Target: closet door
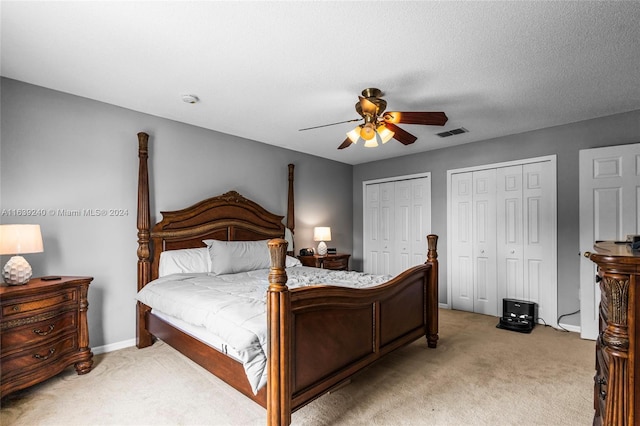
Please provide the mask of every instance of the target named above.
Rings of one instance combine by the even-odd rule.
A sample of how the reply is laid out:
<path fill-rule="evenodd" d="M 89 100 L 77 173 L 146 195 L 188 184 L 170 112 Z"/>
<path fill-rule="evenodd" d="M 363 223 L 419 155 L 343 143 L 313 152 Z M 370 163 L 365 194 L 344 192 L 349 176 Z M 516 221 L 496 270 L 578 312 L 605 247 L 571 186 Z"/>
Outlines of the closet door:
<path fill-rule="evenodd" d="M 452 176 L 452 209 L 451 220 L 457 225 L 452 228 L 453 265 L 451 269 L 452 291 L 452 308 L 491 315 L 497 315 L 496 239 L 496 169 L 490 169 L 481 171 L 456 174 Z"/>
<path fill-rule="evenodd" d="M 550 291 L 548 284 L 556 281 L 557 266 L 553 255 L 556 251 L 555 229 L 556 213 L 556 200 L 555 171 L 550 162 L 539 162 L 523 165 L 522 181 L 523 201 L 523 288 L 516 293 L 521 294 L 521 299 L 538 303 L 538 317 L 544 319 L 547 324 L 555 325 L 558 316 L 557 311 L 557 297 L 555 292 Z"/>
<path fill-rule="evenodd" d="M 497 316 L 498 314 L 496 252 L 496 228 L 497 224 L 496 215 L 496 169 L 473 172 L 473 245 L 473 284 L 474 297 L 473 312 Z"/>
<path fill-rule="evenodd" d="M 538 317 L 543 319 L 547 324 L 555 324 L 557 317 L 557 297 L 549 292 L 548 283 L 555 282 L 556 265 L 554 264 L 556 243 L 555 238 L 555 187 L 554 170 L 550 162 L 537 162 L 498 169 L 498 230 L 497 234 L 498 254 L 498 299 L 511 298 L 538 303 Z"/>
<path fill-rule="evenodd" d="M 557 316 L 556 264 L 556 192 L 555 159 L 551 160 L 513 163 L 469 171 L 449 172 L 449 230 L 451 247 L 448 270 L 452 308 L 497 316 L 502 315 L 502 298 L 512 298 L 536 302 L 539 306 L 539 315 L 548 325 L 555 325 Z"/>
<path fill-rule="evenodd" d="M 426 235 L 430 233 L 431 213 L 431 185 L 429 176 L 417 177 L 378 183 L 365 184 L 364 234 L 364 272 L 375 274 L 385 274 L 396 275 L 411 267 L 425 262 L 427 249 Z"/>
<path fill-rule="evenodd" d="M 392 258 L 394 235 L 394 212 L 395 208 L 394 187 L 393 182 L 376 184 L 366 185 L 365 201 L 364 236 L 366 252 L 364 258 L 364 271 L 373 274 L 390 274 L 392 267 Z"/>
<path fill-rule="evenodd" d="M 501 224 L 497 228 L 497 266 L 498 288 L 497 297 L 506 297 L 522 299 L 523 277 L 523 224 L 522 201 L 522 165 L 497 169 L 497 223 Z"/>
<path fill-rule="evenodd" d="M 450 235 L 451 253 L 450 263 L 451 301 L 453 309 L 468 311 L 474 312 L 473 236 L 473 213 L 473 172 L 457 173 L 451 176 L 450 191 L 451 207 L 450 220 L 453 224 Z"/>
<path fill-rule="evenodd" d="M 426 236 L 430 231 L 430 182 L 428 177 L 396 181 L 394 186 L 395 198 L 395 250 L 394 273 L 399 273 L 411 267 L 425 262 L 427 249 Z"/>

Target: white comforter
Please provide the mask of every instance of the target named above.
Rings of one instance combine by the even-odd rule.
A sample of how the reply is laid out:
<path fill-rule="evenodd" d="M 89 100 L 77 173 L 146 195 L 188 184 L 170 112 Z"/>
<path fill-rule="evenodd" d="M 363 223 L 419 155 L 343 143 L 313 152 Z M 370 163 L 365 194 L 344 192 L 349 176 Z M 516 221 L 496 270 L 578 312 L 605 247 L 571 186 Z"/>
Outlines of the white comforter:
<path fill-rule="evenodd" d="M 267 378 L 266 359 L 267 330 L 266 307 L 266 294 L 268 287 L 268 269 L 226 275 L 194 274 L 175 274 L 160 278 L 146 285 L 137 295 L 137 299 L 153 309 L 197 326 L 203 327 L 220 338 L 237 353 L 242 363 L 254 393 L 264 386 Z M 287 268 L 288 281 L 287 285 L 291 288 L 320 284 L 326 284 L 357 288 L 371 287 L 390 280 L 391 276 L 377 276 L 349 271 L 334 271 L 298 266 Z"/>

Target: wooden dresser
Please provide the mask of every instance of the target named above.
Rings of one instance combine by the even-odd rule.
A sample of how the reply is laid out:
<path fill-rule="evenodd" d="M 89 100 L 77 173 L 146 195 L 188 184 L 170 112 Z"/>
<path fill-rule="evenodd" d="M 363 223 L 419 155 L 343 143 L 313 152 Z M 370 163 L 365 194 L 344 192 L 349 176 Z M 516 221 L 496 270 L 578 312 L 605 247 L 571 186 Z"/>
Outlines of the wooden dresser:
<path fill-rule="evenodd" d="M 598 270 L 596 278 L 601 291 L 599 335 L 596 342 L 596 374 L 594 378 L 594 404 L 595 412 L 594 425 L 640 425 L 640 341 L 639 337 L 640 331 L 640 252 L 631 250 L 629 244 L 618 244 L 614 242 L 599 242 L 595 244 L 593 252 L 586 252 L 585 256 L 597 264 Z"/>
<path fill-rule="evenodd" d="M 319 255 L 301 256 L 298 257 L 302 264 L 306 266 L 336 270 L 348 270 L 350 254 L 339 253 L 337 254 L 328 254 L 324 256 Z"/>
<path fill-rule="evenodd" d="M 73 364 L 78 374 L 85 374 L 92 370 L 93 355 L 90 351 L 87 318 L 87 297 L 89 285 L 93 278 L 89 277 L 62 277 L 58 280 L 44 281 L 39 278 L 30 280 L 27 284 L 19 286 L 9 286 L 2 284 L 0 288 L 0 397 L 43 381 L 59 373 L 67 367 Z"/>

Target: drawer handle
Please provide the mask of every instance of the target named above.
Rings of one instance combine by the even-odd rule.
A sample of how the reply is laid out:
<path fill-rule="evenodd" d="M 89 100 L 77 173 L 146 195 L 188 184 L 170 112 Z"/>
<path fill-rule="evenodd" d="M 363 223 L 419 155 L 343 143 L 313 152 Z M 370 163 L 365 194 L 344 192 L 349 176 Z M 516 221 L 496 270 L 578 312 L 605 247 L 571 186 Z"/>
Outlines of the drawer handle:
<path fill-rule="evenodd" d="M 54 324 L 50 324 L 52 325 L 49 325 L 48 330 L 44 331 L 43 331 L 39 329 L 33 329 L 32 331 L 36 334 L 41 336 L 45 336 L 51 333 L 54 329 Z"/>
<path fill-rule="evenodd" d="M 51 357 L 54 353 L 55 352 L 55 348 L 51 348 L 50 350 L 49 348 L 49 353 L 46 355 L 35 354 L 32 356 L 36 359 L 41 360 L 46 360 Z"/>
<path fill-rule="evenodd" d="M 14 305 L 16 306 L 13 306 L 12 310 L 15 312 L 19 311 L 20 310 L 20 306 L 18 305 Z"/>

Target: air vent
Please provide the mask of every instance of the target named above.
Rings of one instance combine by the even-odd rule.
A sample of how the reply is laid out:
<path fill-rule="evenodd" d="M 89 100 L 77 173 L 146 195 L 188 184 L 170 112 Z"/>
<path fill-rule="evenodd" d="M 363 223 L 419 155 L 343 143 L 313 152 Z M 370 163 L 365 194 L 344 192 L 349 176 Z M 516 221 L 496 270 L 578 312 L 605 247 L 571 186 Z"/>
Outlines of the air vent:
<path fill-rule="evenodd" d="M 454 129 L 449 131 L 438 133 L 436 134 L 441 137 L 444 137 L 442 138 L 469 132 L 468 131 L 468 130 L 462 127 L 460 128 Z"/>

